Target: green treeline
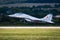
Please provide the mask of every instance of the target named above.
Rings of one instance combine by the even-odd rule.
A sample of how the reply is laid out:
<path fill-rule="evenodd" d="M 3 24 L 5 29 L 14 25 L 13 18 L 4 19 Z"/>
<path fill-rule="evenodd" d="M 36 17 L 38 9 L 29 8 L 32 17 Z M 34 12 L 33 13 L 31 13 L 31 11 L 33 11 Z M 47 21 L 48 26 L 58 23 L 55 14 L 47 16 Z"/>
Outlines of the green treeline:
<path fill-rule="evenodd" d="M 20 3 L 60 3 L 60 0 L 0 0 L 0 4 L 9 4 Z"/>
<path fill-rule="evenodd" d="M 6 7 L 0 7 L 0 25 L 4 25 L 2 26 L 6 25 L 10 26 L 10 25 L 14 26 L 12 25 L 19 25 L 17 26 L 23 25 L 21 26 L 28 25 L 30 26 L 39 25 L 37 26 L 42 25 L 40 26 L 47 25 L 45 26 L 50 25 L 48 26 L 54 25 L 59 26 L 60 24 L 59 25 L 60 21 L 59 22 L 60 19 L 59 18 L 55 18 L 54 16 L 59 15 L 60 15 L 60 8 L 56 7 L 53 9 L 53 7 L 47 6 L 36 6 L 38 7 L 32 6 L 34 7 L 10 7 L 12 8 Z M 30 15 L 38 18 L 41 18 L 45 16 L 50 13 L 54 15 L 53 17 L 53 22 L 54 20 L 55 24 L 47 24 L 43 23 L 45 24 L 41 23 L 26 23 L 24 19 L 14 18 L 13 18 L 6 16 L 11 14 L 18 13 L 19 13 L 22 12 Z M 48 9 L 49 8 L 51 9 Z"/>

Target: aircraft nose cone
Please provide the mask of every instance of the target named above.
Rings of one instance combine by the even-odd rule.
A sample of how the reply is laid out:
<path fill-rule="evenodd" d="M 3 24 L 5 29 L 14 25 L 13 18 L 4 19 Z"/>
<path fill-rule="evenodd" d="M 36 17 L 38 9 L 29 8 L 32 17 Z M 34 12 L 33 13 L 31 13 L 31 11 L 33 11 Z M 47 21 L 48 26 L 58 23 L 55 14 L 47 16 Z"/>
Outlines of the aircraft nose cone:
<path fill-rule="evenodd" d="M 8 15 L 9 17 L 13 17 L 13 15 Z"/>
<path fill-rule="evenodd" d="M 10 16 L 12 15 L 7 15 Z"/>

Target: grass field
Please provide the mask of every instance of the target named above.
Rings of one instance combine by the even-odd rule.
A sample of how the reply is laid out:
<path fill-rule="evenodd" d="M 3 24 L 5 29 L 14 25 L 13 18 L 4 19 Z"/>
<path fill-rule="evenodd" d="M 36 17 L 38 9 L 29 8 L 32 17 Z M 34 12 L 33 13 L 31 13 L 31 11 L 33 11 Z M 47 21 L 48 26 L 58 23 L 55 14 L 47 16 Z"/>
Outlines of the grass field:
<path fill-rule="evenodd" d="M 60 28 L 0 28 L 0 40 L 60 40 Z"/>

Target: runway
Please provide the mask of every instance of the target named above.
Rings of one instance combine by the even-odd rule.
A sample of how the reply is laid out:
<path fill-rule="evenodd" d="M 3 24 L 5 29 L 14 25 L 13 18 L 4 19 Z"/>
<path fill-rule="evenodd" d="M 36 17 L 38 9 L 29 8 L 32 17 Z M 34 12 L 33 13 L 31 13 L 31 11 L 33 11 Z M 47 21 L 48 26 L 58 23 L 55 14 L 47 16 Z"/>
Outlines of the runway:
<path fill-rule="evenodd" d="M 0 26 L 0 28 L 60 28 L 60 26 Z"/>

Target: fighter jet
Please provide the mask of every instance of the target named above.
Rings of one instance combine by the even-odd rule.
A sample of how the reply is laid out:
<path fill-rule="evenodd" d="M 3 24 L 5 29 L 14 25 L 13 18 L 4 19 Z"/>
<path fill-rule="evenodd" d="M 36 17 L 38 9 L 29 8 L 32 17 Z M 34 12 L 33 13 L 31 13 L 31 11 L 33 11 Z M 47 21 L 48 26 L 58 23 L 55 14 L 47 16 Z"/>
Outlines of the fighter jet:
<path fill-rule="evenodd" d="M 10 17 L 21 18 L 25 19 L 27 22 L 31 22 L 40 23 L 54 23 L 52 20 L 53 15 L 51 14 L 49 14 L 42 18 L 33 17 L 33 16 L 23 13 L 14 13 L 16 14 L 8 15 Z"/>

